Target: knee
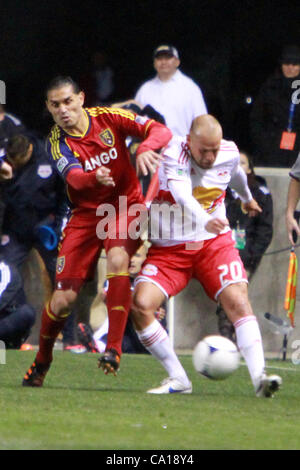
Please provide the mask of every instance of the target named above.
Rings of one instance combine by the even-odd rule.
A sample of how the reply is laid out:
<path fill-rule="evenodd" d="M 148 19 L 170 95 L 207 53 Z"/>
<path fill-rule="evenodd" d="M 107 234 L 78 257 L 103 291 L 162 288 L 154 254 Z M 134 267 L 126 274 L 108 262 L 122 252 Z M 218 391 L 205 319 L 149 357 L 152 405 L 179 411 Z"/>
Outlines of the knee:
<path fill-rule="evenodd" d="M 129 256 L 125 250 L 123 248 L 119 247 L 115 247 L 110 250 L 107 256 L 107 268 L 108 272 L 118 273 L 119 272 L 126 271 L 128 270 L 129 260 Z"/>
<path fill-rule="evenodd" d="M 75 291 L 71 290 L 66 290 L 68 291 L 56 291 L 54 292 L 50 303 L 50 307 L 54 314 L 59 316 L 68 313 L 68 312 L 77 298 L 77 294 Z"/>
<path fill-rule="evenodd" d="M 250 313 L 251 306 L 250 306 L 248 298 L 244 296 L 240 296 L 239 298 L 230 298 L 227 303 L 226 306 L 226 312 L 233 314 L 237 316 L 244 316 Z"/>
<path fill-rule="evenodd" d="M 140 320 L 153 316 L 156 310 L 151 299 L 149 297 L 136 293 L 133 298 L 132 308 L 131 313 L 133 319 L 135 323 L 140 319 Z"/>
<path fill-rule="evenodd" d="M 133 297 L 131 316 L 135 325 L 136 329 L 141 330 L 148 326 L 155 318 L 155 313 L 162 304 L 165 299 L 165 297 L 162 293 L 158 287 L 151 283 L 147 282 L 142 282 L 137 284 Z"/>
<path fill-rule="evenodd" d="M 228 317 L 232 323 L 245 316 L 249 315 L 253 315 L 252 308 L 248 298 L 247 287 L 243 285 L 234 285 L 230 286 L 224 290 L 219 299 Z"/>

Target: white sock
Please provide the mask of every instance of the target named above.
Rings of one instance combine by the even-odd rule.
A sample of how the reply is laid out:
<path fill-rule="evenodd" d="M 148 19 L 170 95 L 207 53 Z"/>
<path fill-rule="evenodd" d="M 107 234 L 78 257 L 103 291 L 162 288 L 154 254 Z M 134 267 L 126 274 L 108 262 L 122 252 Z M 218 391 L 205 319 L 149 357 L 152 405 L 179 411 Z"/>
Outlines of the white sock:
<path fill-rule="evenodd" d="M 167 372 L 169 377 L 178 378 L 186 385 L 190 384 L 186 373 L 179 360 L 172 346 L 166 330 L 161 325 L 156 318 L 151 324 L 141 331 L 136 331 L 139 339 L 146 349 L 160 362 Z"/>
<path fill-rule="evenodd" d="M 251 315 L 251 316 L 242 317 L 234 323 L 235 331 L 236 331 L 237 345 L 247 364 L 250 376 L 255 389 L 258 387 L 261 376 L 264 373 L 265 365 L 264 353 L 262 343 L 262 339 L 259 326 L 255 316 Z"/>

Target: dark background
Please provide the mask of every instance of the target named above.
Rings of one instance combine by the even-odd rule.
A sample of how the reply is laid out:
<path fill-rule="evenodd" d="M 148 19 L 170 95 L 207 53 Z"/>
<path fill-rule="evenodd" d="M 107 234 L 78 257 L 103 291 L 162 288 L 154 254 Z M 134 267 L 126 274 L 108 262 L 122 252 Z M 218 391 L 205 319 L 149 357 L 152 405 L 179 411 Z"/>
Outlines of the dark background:
<path fill-rule="evenodd" d="M 300 2 L 249 1 L 155 0 L 110 0 L 86 0 L 82 2 L 49 0 L 31 1 L 9 0 L 0 10 L 1 19 L 0 78 L 6 82 L 6 108 L 17 115 L 30 127 L 44 136 L 52 125 L 44 106 L 44 88 L 48 81 L 57 74 L 67 74 L 78 80 L 89 71 L 91 55 L 95 50 L 105 50 L 115 73 L 115 86 L 114 101 L 123 100 L 133 97 L 140 84 L 155 74 L 152 65 L 152 50 L 161 43 L 172 43 L 178 48 L 181 59 L 181 70 L 191 76 L 202 88 L 210 112 L 218 117 L 224 126 L 226 138 L 233 138 L 245 149 L 249 146 L 247 122 L 251 104 L 246 103 L 246 96 L 255 97 L 262 83 L 275 69 L 282 47 L 294 43 L 300 45 Z"/>

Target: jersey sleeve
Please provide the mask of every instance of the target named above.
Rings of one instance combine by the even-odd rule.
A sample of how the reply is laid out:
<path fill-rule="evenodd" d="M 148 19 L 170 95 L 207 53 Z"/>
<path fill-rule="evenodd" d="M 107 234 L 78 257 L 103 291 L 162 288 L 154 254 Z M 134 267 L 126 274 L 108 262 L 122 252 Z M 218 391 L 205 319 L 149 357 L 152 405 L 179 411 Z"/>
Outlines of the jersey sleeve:
<path fill-rule="evenodd" d="M 248 186 L 247 177 L 243 169 L 238 165 L 232 175 L 231 180 L 229 186 L 235 190 L 239 195 L 241 200 L 245 203 L 251 202 L 252 196 L 251 192 Z"/>
<path fill-rule="evenodd" d="M 82 165 L 75 156 L 72 151 L 63 138 L 56 135 L 57 131 L 54 130 L 47 139 L 46 144 L 46 149 L 48 154 L 50 158 L 53 162 L 55 167 L 58 172 L 63 178 L 65 181 L 69 171 L 76 168 L 78 169 L 82 169 Z"/>

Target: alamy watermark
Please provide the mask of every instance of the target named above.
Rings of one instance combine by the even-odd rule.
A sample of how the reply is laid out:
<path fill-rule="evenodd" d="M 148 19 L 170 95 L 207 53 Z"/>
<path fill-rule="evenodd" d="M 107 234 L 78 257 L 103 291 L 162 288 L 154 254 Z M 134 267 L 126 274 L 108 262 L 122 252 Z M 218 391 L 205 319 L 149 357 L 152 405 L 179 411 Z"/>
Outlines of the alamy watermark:
<path fill-rule="evenodd" d="M 134 204 L 127 206 L 127 196 L 119 196 L 119 203 L 118 207 L 108 203 L 100 204 L 96 211 L 96 215 L 101 218 L 96 227 L 96 233 L 98 238 L 102 240 L 108 239 L 128 239 L 136 240 L 146 233 L 148 238 L 153 241 L 179 241 L 179 243 L 186 243 L 186 249 L 194 249 L 196 247 L 187 242 L 195 240 L 197 234 L 203 231 L 204 227 L 202 220 L 197 219 L 188 207 L 173 203 L 164 202 L 152 203 L 148 210 L 144 204 Z"/>
<path fill-rule="evenodd" d="M 6 364 L 6 347 L 4 341 L 0 340 L 0 365 Z"/>
<path fill-rule="evenodd" d="M 6 104 L 6 86 L 4 81 L 0 80 L 0 103 L 1 105 Z"/>
<path fill-rule="evenodd" d="M 296 90 L 292 95 L 292 103 L 296 105 L 300 103 L 300 80 L 294 80 L 291 85 L 293 89 L 297 89 Z"/>

